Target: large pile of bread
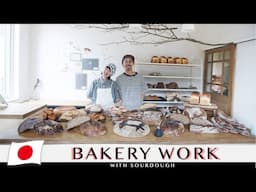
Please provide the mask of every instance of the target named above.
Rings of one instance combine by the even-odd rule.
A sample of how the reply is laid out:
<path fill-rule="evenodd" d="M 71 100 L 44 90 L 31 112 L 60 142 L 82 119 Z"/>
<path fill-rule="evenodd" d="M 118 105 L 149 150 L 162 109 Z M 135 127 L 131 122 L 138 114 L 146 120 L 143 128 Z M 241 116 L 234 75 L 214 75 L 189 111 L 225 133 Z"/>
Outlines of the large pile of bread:
<path fill-rule="evenodd" d="M 157 56 L 153 56 L 151 59 L 151 63 L 160 63 L 175 64 L 188 64 L 189 62 L 189 60 L 187 58 L 183 57 L 173 57 L 159 56 L 161 57 Z"/>
<path fill-rule="evenodd" d="M 113 130 L 117 135 L 125 137 L 144 137 L 150 133 L 150 126 L 158 127 L 158 125 L 165 135 L 179 136 L 188 128 L 191 132 L 200 133 L 219 133 L 221 132 L 236 133 L 247 136 L 251 135 L 250 130 L 227 115 L 222 111 L 218 110 L 214 117 L 209 118 L 204 110 L 198 107 L 188 107 L 184 108 L 176 107 L 167 107 L 160 110 L 156 108 L 156 104 L 144 104 L 137 110 L 129 111 L 121 106 L 112 108 L 110 114 L 114 125 Z M 23 121 L 18 128 L 18 132 L 22 133 L 30 130 L 39 135 L 49 135 L 60 134 L 65 131 L 67 132 L 75 128 L 79 129 L 81 134 L 85 136 L 101 136 L 106 134 L 107 130 L 105 126 L 106 114 L 99 105 L 94 106 L 90 106 L 86 108 L 78 109 L 75 107 L 57 107 L 53 109 L 45 109 L 38 114 Z"/>
<path fill-rule="evenodd" d="M 27 118 L 20 124 L 18 128 L 18 132 L 21 133 L 31 130 L 35 133 L 41 135 L 51 135 L 64 132 L 65 131 L 69 131 L 75 128 L 80 128 L 81 135 L 90 136 L 97 136 L 106 134 L 107 131 L 104 124 L 106 117 L 100 105 L 91 105 L 84 108 L 78 109 L 73 106 L 63 106 L 52 108 L 47 108 L 32 117 Z"/>
<path fill-rule="evenodd" d="M 216 115 L 210 118 L 210 120 L 207 119 L 207 113 L 202 109 L 198 107 L 186 107 L 183 111 L 179 111 L 177 107 L 172 107 L 167 110 L 167 113 L 165 113 L 165 117 L 162 121 L 160 127 L 164 133 L 164 134 L 169 135 L 173 135 L 178 136 L 184 132 L 184 127 L 189 129 L 189 131 L 196 133 L 231 133 L 240 134 L 246 136 L 251 136 L 250 129 L 241 124 L 235 120 L 228 116 L 221 110 L 217 110 Z M 174 110 L 171 108 L 175 108 Z"/>

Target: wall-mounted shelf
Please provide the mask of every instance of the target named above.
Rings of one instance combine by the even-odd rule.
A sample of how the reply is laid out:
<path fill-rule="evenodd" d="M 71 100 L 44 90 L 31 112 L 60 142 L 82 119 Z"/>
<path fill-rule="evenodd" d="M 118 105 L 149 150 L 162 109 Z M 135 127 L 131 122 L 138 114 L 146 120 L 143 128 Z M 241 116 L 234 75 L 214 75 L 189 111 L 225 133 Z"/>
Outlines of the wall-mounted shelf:
<path fill-rule="evenodd" d="M 143 103 L 149 103 L 162 104 L 182 104 L 185 102 L 181 101 L 143 101 Z"/>
<path fill-rule="evenodd" d="M 179 64 L 163 63 L 158 63 L 142 62 L 138 62 L 134 65 L 141 65 L 156 66 L 168 66 L 173 67 L 171 66 L 184 67 L 199 67 L 202 65 L 198 64 Z"/>
<path fill-rule="evenodd" d="M 185 76 L 162 76 L 158 75 L 160 76 L 146 75 L 142 75 L 146 78 L 161 78 L 168 79 L 166 78 L 171 79 L 196 79 L 201 80 L 201 77 L 197 77 Z"/>
<path fill-rule="evenodd" d="M 153 88 L 148 88 L 147 91 L 157 91 L 170 92 L 168 91 L 172 92 L 175 91 L 180 92 L 178 91 L 187 92 L 199 91 L 201 90 L 196 89 L 167 89 Z"/>

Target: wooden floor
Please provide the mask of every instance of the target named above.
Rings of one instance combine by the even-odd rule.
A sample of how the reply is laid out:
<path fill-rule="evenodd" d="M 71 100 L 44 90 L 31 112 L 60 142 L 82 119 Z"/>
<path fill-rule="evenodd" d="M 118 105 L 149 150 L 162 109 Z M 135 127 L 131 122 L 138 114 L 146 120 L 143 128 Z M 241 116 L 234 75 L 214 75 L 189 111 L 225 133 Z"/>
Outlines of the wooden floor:
<path fill-rule="evenodd" d="M 50 136 L 41 136 L 37 135 L 31 131 L 26 132 L 19 135 L 17 130 L 18 126 L 22 121 L 22 119 L 0 119 L 0 143 L 11 143 L 12 141 L 19 142 L 34 140 L 45 140 L 45 143 L 52 144 L 70 144 L 74 143 L 76 144 L 80 143 L 99 144 L 106 144 L 104 143 L 113 144 L 180 144 L 243 144 L 256 144 L 256 137 L 250 137 L 244 136 L 237 134 L 229 134 L 225 133 L 213 134 L 199 134 L 193 133 L 187 130 L 179 136 L 171 136 L 155 137 L 153 134 L 155 128 L 151 128 L 150 134 L 142 138 L 127 138 L 119 136 L 113 133 L 112 124 L 110 120 L 106 122 L 106 126 L 108 130 L 107 134 L 103 136 L 91 137 L 86 137 L 81 134 L 79 128 L 75 128 L 69 131 L 65 131 L 59 134 Z"/>

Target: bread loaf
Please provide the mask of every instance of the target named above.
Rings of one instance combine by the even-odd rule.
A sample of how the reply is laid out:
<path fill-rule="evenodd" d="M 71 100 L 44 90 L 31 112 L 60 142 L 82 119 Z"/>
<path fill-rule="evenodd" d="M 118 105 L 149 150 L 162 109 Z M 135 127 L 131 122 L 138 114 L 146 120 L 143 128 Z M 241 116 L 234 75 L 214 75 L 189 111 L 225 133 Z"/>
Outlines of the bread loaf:
<path fill-rule="evenodd" d="M 192 92 L 190 98 L 190 104 L 199 104 L 200 98 L 200 93 L 198 92 Z"/>
<path fill-rule="evenodd" d="M 166 84 L 166 88 L 171 89 L 177 89 L 178 88 L 178 84 L 176 82 L 172 82 L 168 84 Z"/>
<path fill-rule="evenodd" d="M 158 82 L 156 86 L 156 88 L 165 88 L 165 87 L 163 82 Z"/>
<path fill-rule="evenodd" d="M 160 63 L 167 63 L 167 58 L 165 56 L 161 56 L 160 59 Z"/>
<path fill-rule="evenodd" d="M 175 63 L 174 60 L 174 58 L 170 57 L 167 58 L 167 63 Z"/>
<path fill-rule="evenodd" d="M 160 62 L 160 58 L 157 56 L 153 56 L 151 59 L 151 63 L 159 63 Z"/>
<path fill-rule="evenodd" d="M 184 64 L 188 64 L 188 59 L 183 57 L 182 59 L 181 57 L 181 63 Z"/>
<path fill-rule="evenodd" d="M 182 64 L 182 59 L 179 57 L 175 57 L 174 60 L 176 64 Z"/>
<path fill-rule="evenodd" d="M 211 105 L 211 95 L 207 93 L 204 93 L 200 95 L 200 105 Z"/>
<path fill-rule="evenodd" d="M 159 100 L 159 98 L 155 95 L 150 95 L 146 96 L 145 100 Z"/>

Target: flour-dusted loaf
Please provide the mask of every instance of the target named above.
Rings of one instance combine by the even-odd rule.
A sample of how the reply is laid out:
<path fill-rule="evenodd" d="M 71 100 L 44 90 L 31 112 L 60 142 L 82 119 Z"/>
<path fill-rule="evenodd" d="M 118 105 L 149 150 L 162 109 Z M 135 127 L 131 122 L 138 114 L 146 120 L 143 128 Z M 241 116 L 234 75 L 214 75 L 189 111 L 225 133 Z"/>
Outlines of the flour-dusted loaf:
<path fill-rule="evenodd" d="M 107 133 L 107 129 L 106 129 L 105 125 L 98 121 L 91 121 L 87 122 L 81 125 L 80 128 L 81 134 L 83 134 L 85 136 L 92 137 L 97 136 L 101 136 L 106 134 Z"/>
<path fill-rule="evenodd" d="M 149 134 L 150 133 L 150 129 L 148 125 L 144 124 L 144 122 L 138 119 L 128 119 L 116 123 L 113 128 L 113 132 L 118 135 L 120 136 L 127 137 L 143 137 Z"/>
<path fill-rule="evenodd" d="M 199 118 L 195 118 L 191 120 L 190 125 L 190 130 L 191 132 L 200 133 L 219 133 L 219 129 L 218 128 L 214 126 L 214 124 L 206 119 Z"/>
<path fill-rule="evenodd" d="M 184 126 L 181 122 L 174 120 L 170 119 L 166 118 L 168 119 L 165 119 L 161 122 L 160 127 L 160 128 L 166 136 L 167 135 L 178 136 L 183 133 L 184 133 Z"/>
<path fill-rule="evenodd" d="M 182 114 L 172 113 L 171 112 L 170 119 L 172 119 L 180 122 L 184 125 L 188 125 L 190 121 L 190 119 L 186 116 Z"/>
<path fill-rule="evenodd" d="M 161 117 L 162 115 L 161 111 L 155 110 L 146 110 L 148 111 L 144 111 L 142 118 L 143 122 L 149 125 L 159 125 L 161 121 Z"/>
<path fill-rule="evenodd" d="M 206 111 L 198 107 L 186 107 L 184 111 L 184 115 L 188 116 L 191 120 L 195 118 L 207 119 L 207 115 Z"/>

